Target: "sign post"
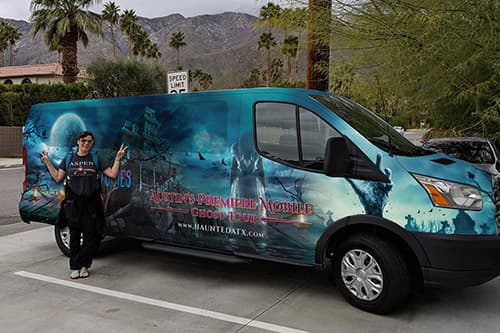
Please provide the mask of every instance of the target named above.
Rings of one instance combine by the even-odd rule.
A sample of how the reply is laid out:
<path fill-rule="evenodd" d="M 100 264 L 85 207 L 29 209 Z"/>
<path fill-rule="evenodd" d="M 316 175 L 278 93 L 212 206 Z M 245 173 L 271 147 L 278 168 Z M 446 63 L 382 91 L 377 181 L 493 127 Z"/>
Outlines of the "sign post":
<path fill-rule="evenodd" d="M 167 74 L 168 94 L 187 93 L 189 92 L 188 81 L 189 76 L 187 71 L 182 71 L 184 72 L 177 72 L 169 73 Z"/>

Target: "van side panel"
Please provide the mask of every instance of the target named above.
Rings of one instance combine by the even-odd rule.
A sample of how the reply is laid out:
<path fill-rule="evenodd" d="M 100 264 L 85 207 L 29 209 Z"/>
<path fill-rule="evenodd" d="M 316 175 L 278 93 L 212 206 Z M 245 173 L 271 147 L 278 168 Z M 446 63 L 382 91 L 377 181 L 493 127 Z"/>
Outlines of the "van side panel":
<path fill-rule="evenodd" d="M 351 216 L 366 215 L 379 217 L 378 221 L 389 220 L 407 231 L 449 234 L 492 235 L 496 233 L 493 201 L 485 195 L 483 209 L 477 212 L 433 207 L 425 191 L 408 172 L 426 171 L 430 174 L 446 174 L 446 167 L 429 160 L 423 163 L 425 157 L 398 158 L 377 148 L 332 112 L 308 97 L 309 91 L 285 89 L 257 89 L 188 94 L 135 97 L 45 104 L 33 106 L 24 129 L 24 147 L 27 153 L 27 189 L 18 205 L 23 220 L 56 223 L 59 206 L 64 197 L 63 184 L 55 184 L 39 157 L 40 151 L 47 151 L 56 167 L 68 152 L 75 148 L 77 134 L 86 129 L 95 134 L 94 150 L 110 166 L 121 143 L 129 146 L 116 180 L 102 178 L 102 195 L 106 216 L 105 232 L 112 235 L 124 235 L 166 243 L 309 264 L 315 263 L 316 246 L 329 225 Z M 295 167 L 262 154 L 255 147 L 254 105 L 262 101 L 284 102 L 305 108 L 344 136 L 349 138 L 390 181 L 384 182 L 325 176 L 320 169 L 314 171 Z M 483 180 L 477 175 L 474 181 Z M 277 147 L 284 143 L 274 142 Z"/>

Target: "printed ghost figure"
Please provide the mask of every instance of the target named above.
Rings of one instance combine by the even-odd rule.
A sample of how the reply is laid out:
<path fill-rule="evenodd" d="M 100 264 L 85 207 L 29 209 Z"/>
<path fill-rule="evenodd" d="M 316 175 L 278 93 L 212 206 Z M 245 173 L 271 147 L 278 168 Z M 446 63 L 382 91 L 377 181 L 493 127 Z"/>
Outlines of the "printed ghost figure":
<path fill-rule="evenodd" d="M 376 216 L 383 216 L 383 211 L 387 203 L 389 194 L 393 186 L 392 179 L 391 181 L 392 172 L 389 168 L 384 169 L 384 173 L 390 181 L 387 183 L 383 182 L 367 181 L 355 180 L 347 178 L 347 180 L 351 185 L 358 196 L 365 210 L 366 214 Z M 381 159 L 381 155 L 377 154 L 376 165 L 380 170 Z"/>
<path fill-rule="evenodd" d="M 259 200 L 259 197 L 265 198 L 264 172 L 262 159 L 253 149 L 253 139 L 249 133 L 246 133 L 239 142 L 232 145 L 231 150 L 232 159 L 230 180 L 231 184 L 231 197 L 236 198 L 245 198 Z"/>
<path fill-rule="evenodd" d="M 251 133 L 245 133 L 238 143 L 233 144 L 231 148 L 232 159 L 230 176 L 231 190 L 231 198 L 242 198 L 253 199 L 259 202 L 259 196 L 265 201 L 264 169 L 262 159 L 253 149 L 253 139 Z M 267 232 L 266 223 L 260 220 L 259 217 L 266 216 L 266 212 L 260 209 L 248 213 L 256 214 L 258 223 L 246 226 L 246 228 L 250 228 L 263 234 L 265 236 L 261 239 L 249 239 L 249 241 L 254 243 L 262 252 L 267 248 Z M 234 238 L 229 241 L 235 243 Z M 236 209 L 235 211 L 244 212 Z"/>

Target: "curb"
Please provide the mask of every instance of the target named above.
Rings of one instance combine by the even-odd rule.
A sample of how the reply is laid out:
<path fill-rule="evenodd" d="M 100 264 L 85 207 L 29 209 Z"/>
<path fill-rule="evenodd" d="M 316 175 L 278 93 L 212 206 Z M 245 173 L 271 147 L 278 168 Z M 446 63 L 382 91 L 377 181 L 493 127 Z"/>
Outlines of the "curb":
<path fill-rule="evenodd" d="M 16 163 L 18 164 L 7 164 L 1 165 L 0 163 L 0 169 L 14 168 L 21 167 L 24 165 L 22 164 Z"/>

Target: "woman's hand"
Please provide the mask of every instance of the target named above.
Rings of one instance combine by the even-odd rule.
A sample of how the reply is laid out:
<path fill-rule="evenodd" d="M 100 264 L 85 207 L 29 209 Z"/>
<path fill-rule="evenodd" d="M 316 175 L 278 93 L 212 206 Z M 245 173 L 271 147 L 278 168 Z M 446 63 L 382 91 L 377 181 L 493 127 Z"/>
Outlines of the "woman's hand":
<path fill-rule="evenodd" d="M 42 151 L 40 155 L 40 158 L 42 161 L 46 166 L 50 174 L 57 183 L 64 179 L 66 173 L 65 171 L 60 169 L 56 170 L 51 162 L 47 152 L 43 151 Z"/>
<path fill-rule="evenodd" d="M 48 153 L 44 151 L 42 151 L 40 155 L 41 155 L 40 157 L 43 163 L 47 165 L 50 161 L 49 156 L 48 158 Z"/>
<path fill-rule="evenodd" d="M 122 144 L 116 155 L 115 160 L 119 162 L 123 157 L 124 156 L 126 151 L 128 147 L 123 145 L 124 144 Z"/>
<path fill-rule="evenodd" d="M 111 168 L 109 167 L 103 170 L 103 174 L 112 179 L 115 179 L 118 173 L 118 171 L 120 167 L 120 161 L 123 157 L 125 154 L 128 147 L 122 144 L 119 150 L 117 151 L 115 159 L 113 164 Z"/>

